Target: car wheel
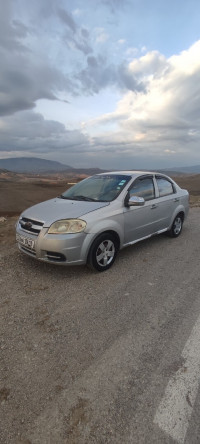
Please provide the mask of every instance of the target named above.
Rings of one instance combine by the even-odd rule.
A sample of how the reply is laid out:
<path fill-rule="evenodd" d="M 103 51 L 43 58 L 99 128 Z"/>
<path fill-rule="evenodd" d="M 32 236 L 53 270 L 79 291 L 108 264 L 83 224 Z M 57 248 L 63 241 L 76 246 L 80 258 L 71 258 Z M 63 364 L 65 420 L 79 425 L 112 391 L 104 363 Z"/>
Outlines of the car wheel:
<path fill-rule="evenodd" d="M 111 234 L 109 233 L 107 234 L 105 233 L 96 238 L 96 239 L 93 243 L 90 250 L 88 257 L 88 265 L 92 268 L 97 270 L 98 271 L 102 272 L 110 268 L 113 264 L 117 255 L 118 247 L 115 237 Z"/>
<path fill-rule="evenodd" d="M 168 233 L 170 235 L 168 236 L 174 237 L 178 237 L 181 233 L 183 225 L 183 218 L 179 213 L 175 218 L 173 222 L 172 226 Z"/>

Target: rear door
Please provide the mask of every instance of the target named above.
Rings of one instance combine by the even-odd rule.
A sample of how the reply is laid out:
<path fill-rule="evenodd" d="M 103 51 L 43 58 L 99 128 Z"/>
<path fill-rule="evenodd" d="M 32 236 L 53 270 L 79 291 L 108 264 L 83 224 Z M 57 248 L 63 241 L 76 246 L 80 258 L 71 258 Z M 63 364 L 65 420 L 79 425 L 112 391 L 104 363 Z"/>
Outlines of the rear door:
<path fill-rule="evenodd" d="M 165 177 L 157 175 L 156 176 L 155 180 L 156 180 L 158 199 L 157 198 L 158 212 L 158 223 L 157 230 L 163 230 L 169 228 L 169 227 L 171 220 L 172 215 L 174 212 L 174 210 L 178 204 L 179 201 L 179 197 L 174 185 L 170 180 Z"/>

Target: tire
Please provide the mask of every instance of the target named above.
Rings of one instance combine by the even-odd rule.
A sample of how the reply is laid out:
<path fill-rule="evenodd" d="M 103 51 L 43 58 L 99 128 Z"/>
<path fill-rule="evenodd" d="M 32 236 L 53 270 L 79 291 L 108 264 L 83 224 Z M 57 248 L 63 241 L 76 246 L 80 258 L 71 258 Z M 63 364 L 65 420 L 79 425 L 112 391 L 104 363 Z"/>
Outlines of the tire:
<path fill-rule="evenodd" d="M 178 237 L 181 233 L 183 225 L 183 216 L 180 214 L 178 214 L 175 218 L 172 225 L 170 230 L 168 231 L 168 235 L 171 237 Z"/>
<path fill-rule="evenodd" d="M 108 233 L 103 233 L 103 234 L 97 237 L 93 243 L 90 250 L 88 257 L 88 264 L 90 268 L 95 269 L 100 272 L 106 271 L 108 269 L 112 266 L 116 258 L 116 256 L 118 251 L 118 247 L 117 242 L 115 238 L 112 234 Z"/>

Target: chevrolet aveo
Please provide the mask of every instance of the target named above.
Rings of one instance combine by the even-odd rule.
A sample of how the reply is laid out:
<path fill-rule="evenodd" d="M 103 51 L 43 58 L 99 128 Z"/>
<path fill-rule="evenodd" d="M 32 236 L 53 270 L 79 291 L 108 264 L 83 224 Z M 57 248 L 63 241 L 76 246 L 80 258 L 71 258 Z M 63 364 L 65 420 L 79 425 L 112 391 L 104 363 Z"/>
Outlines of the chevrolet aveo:
<path fill-rule="evenodd" d="M 20 251 L 39 260 L 51 263 L 67 265 L 87 264 L 91 267 L 99 271 L 107 270 L 114 262 L 118 251 L 124 247 L 158 234 L 166 232 L 173 237 L 179 236 L 182 230 L 183 223 L 188 213 L 189 205 L 189 196 L 187 191 L 182 189 L 169 177 L 158 173 L 131 171 L 122 171 L 99 174 L 88 178 L 76 184 L 58 197 L 33 206 L 22 213 L 17 223 L 16 232 L 16 238 Z"/>

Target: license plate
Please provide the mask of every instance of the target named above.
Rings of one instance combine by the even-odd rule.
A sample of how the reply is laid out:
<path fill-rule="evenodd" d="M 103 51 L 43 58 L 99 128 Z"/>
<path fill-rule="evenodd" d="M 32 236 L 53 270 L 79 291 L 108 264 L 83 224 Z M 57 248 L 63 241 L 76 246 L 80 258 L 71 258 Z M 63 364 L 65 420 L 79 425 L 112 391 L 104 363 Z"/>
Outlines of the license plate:
<path fill-rule="evenodd" d="M 35 243 L 35 241 L 29 238 L 25 237 L 22 236 L 17 234 L 16 237 L 16 241 L 20 244 L 30 249 L 34 249 Z"/>

